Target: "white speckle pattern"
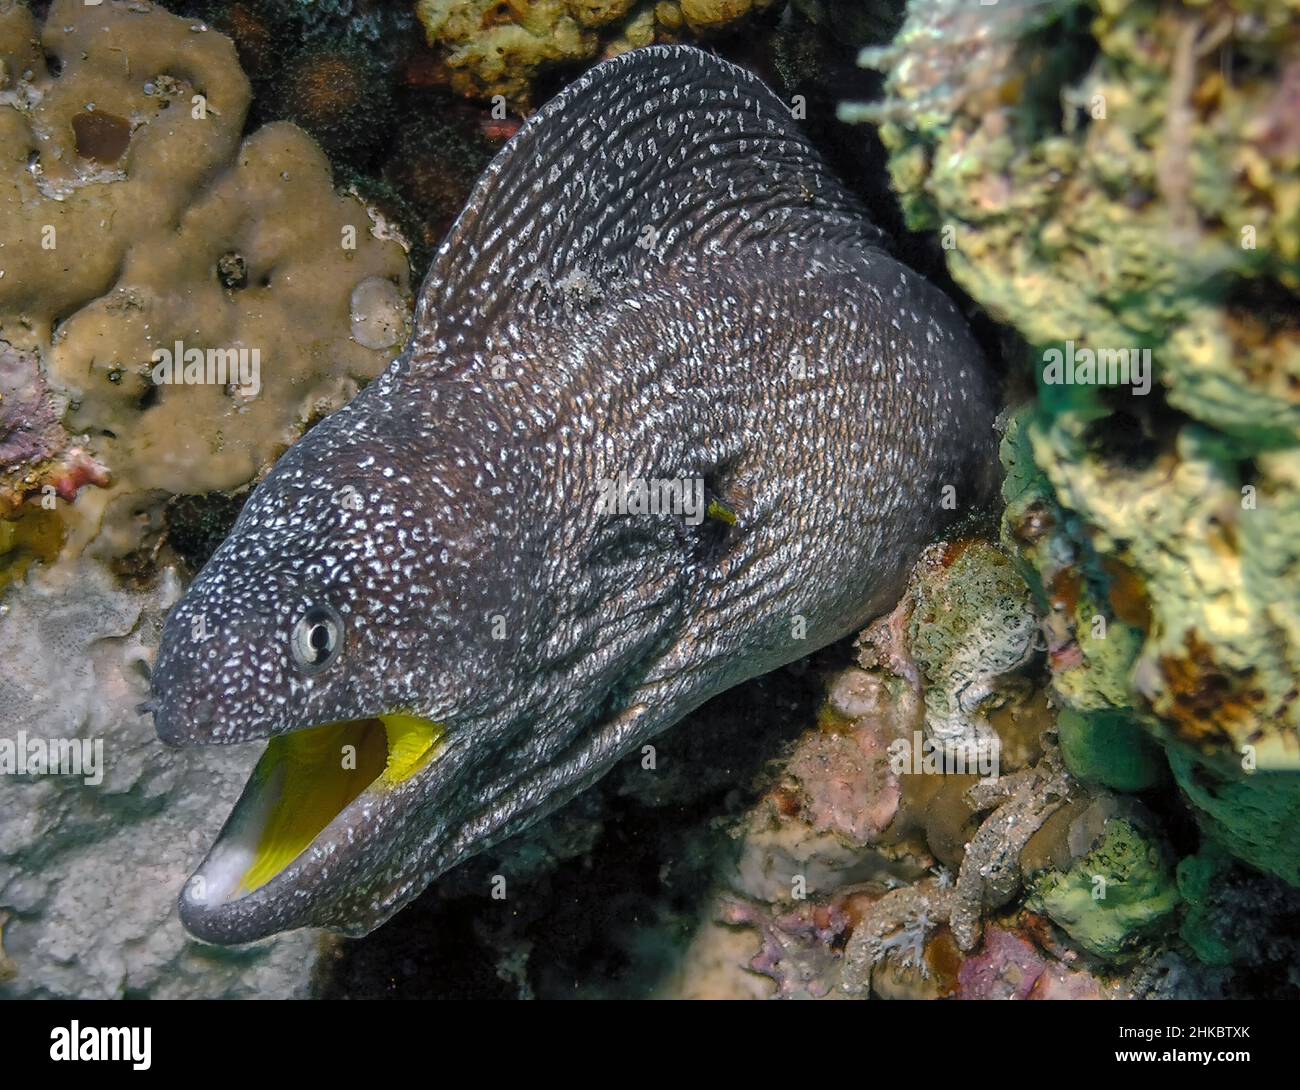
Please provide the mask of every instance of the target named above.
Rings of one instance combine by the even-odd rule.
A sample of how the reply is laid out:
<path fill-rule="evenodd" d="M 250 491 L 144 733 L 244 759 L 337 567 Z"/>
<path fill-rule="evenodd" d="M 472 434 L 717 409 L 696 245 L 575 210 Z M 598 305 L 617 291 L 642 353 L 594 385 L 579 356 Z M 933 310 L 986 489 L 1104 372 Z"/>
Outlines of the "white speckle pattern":
<path fill-rule="evenodd" d="M 396 788 L 367 791 L 288 869 L 254 893 L 215 907 L 181 902 L 187 925 L 203 938 L 233 943 L 308 923 L 360 934 L 380 924 L 447 868 L 552 810 L 602 775 L 614 761 L 718 692 L 841 637 L 891 605 L 917 552 L 957 513 L 940 505 L 947 484 L 967 503 L 983 499 L 995 478 L 994 396 L 973 341 L 947 298 L 878 248 L 879 235 L 792 123 L 785 106 L 751 74 L 692 48 L 657 47 L 630 53 L 592 69 L 532 119 L 490 165 L 437 255 L 421 293 L 412 343 L 386 374 L 289 450 L 249 501 L 233 530 L 168 620 L 155 678 L 158 732 L 170 742 L 233 742 L 401 709 L 447 724 L 450 739 L 440 759 Z M 679 517 L 598 513 L 599 482 L 622 474 L 643 479 L 697 478 L 736 518 L 691 525 Z M 299 617 L 322 602 L 344 619 L 344 650 L 336 662 L 310 677 L 293 668 L 287 639 Z"/>

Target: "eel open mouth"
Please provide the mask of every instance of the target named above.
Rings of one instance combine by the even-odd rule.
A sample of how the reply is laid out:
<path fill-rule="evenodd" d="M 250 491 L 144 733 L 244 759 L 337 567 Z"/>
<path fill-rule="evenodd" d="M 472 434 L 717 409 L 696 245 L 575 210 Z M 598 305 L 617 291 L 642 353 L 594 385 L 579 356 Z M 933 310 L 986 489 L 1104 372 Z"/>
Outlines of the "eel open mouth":
<path fill-rule="evenodd" d="M 256 766 L 228 822 L 187 889 L 185 896 L 210 908 L 235 901 L 263 887 L 284 872 L 362 796 L 394 788 L 420 771 L 443 750 L 445 727 L 412 715 L 393 713 L 371 718 L 324 725 L 274 737 Z"/>

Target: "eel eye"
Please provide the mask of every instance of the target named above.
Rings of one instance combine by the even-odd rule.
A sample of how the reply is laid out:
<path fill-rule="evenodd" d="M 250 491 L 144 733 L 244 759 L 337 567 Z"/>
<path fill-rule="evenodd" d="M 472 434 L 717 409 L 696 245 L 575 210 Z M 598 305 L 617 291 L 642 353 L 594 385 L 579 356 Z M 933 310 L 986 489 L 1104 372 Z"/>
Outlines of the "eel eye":
<path fill-rule="evenodd" d="M 317 605 L 310 608 L 294 627 L 290 642 L 291 654 L 296 665 L 306 673 L 316 673 L 326 668 L 337 658 L 342 646 L 343 621 L 336 611 L 327 605 Z"/>

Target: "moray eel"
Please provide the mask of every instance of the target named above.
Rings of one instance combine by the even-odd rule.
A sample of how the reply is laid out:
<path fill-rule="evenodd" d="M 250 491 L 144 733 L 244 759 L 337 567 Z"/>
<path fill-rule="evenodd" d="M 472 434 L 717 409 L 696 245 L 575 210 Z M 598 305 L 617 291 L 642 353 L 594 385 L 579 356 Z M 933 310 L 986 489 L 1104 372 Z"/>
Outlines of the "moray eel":
<path fill-rule="evenodd" d="M 232 815 L 179 899 L 183 923 L 198 938 L 232 944 L 307 925 L 360 935 L 378 926 L 449 868 L 554 810 L 710 697 L 852 632 L 892 605 L 919 550 L 968 506 L 988 498 L 996 480 L 995 392 L 976 344 L 949 299 L 881 249 L 881 235 L 793 123 L 789 109 L 751 73 L 689 47 L 651 47 L 597 65 L 537 113 L 492 161 L 435 257 L 417 302 L 412 342 L 383 375 L 289 449 L 249 498 L 232 530 L 166 620 L 149 701 L 159 736 L 169 745 L 270 741 Z M 674 501 L 703 497 L 708 514 Z"/>

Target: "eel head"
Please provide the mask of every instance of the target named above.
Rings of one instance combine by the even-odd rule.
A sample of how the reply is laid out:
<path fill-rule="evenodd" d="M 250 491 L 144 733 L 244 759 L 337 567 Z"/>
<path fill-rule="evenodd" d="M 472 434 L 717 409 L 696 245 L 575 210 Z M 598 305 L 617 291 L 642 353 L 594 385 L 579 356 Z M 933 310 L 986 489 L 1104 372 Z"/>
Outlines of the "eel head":
<path fill-rule="evenodd" d="M 195 936 L 220 943 L 245 942 L 288 928 L 315 924 L 354 934 L 369 931 L 425 886 L 466 831 L 490 809 L 511 810 L 502 800 L 538 755 L 513 734 L 523 728 L 502 680 L 518 648 L 512 631 L 494 631 L 494 614 L 527 619 L 527 604 L 512 604 L 519 587 L 484 578 L 483 554 L 502 552 L 483 490 L 472 488 L 471 472 L 409 471 L 414 445 L 388 413 L 394 436 L 366 435 L 350 407 L 323 422 L 286 454 L 246 504 L 234 528 L 168 617 L 152 682 L 152 708 L 159 737 L 172 746 L 268 741 L 266 749 L 222 832 L 179 898 L 182 921 Z M 455 507 L 455 519 L 440 518 L 443 507 Z"/>

